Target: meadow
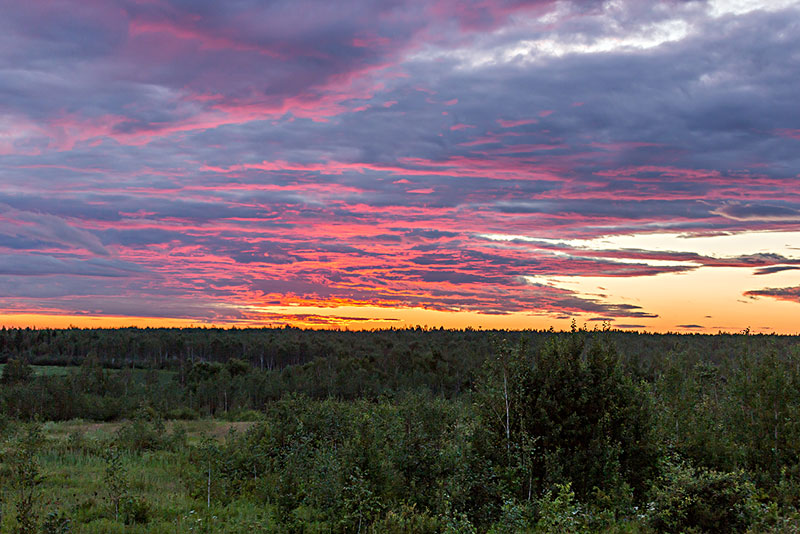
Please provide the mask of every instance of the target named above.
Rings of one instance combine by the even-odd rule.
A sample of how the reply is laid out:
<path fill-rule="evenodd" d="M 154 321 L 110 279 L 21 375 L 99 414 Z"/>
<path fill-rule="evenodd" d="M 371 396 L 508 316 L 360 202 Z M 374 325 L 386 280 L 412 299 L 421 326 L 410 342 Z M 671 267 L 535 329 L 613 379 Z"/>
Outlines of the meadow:
<path fill-rule="evenodd" d="M 277 532 L 438 533 L 585 533 L 800 532 L 800 337 L 722 334 L 710 336 L 652 335 L 575 328 L 572 332 L 493 332 L 414 329 L 371 332 L 318 332 L 293 329 L 12 330 L 0 330 L 0 510 L 1 533 Z"/>

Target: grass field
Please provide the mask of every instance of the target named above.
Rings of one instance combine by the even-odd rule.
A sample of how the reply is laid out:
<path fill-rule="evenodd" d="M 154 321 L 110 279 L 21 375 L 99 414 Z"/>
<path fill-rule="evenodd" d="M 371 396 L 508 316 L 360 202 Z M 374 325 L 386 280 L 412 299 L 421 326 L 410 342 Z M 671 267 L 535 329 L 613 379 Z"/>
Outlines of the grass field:
<path fill-rule="evenodd" d="M 198 472 L 191 462 L 185 446 L 174 450 L 160 450 L 137 453 L 121 452 L 120 462 L 130 497 L 146 503 L 146 523 L 124 525 L 121 520 L 115 521 L 106 474 L 109 464 L 104 455 L 124 423 L 97 423 L 81 421 L 45 423 L 42 428 L 45 440 L 38 458 L 41 480 L 39 487 L 40 502 L 43 506 L 42 520 L 51 512 L 60 512 L 70 519 L 70 532 L 78 534 L 125 533 L 256 532 L 269 532 L 271 508 L 239 500 L 225 506 L 213 503 L 208 508 L 203 491 L 193 496 L 191 484 L 187 483 Z M 204 436 L 224 441 L 231 431 L 243 431 L 254 423 L 199 420 L 186 422 L 165 422 L 167 433 L 173 433 L 178 426 L 185 430 L 188 444 L 197 444 Z M 13 532 L 16 524 L 12 488 L 3 487 L 0 496 L 3 511 L 0 533 Z"/>
<path fill-rule="evenodd" d="M 122 426 L 124 422 L 90 422 L 79 420 L 60 422 L 48 422 L 43 425 L 43 429 L 49 442 L 56 447 L 60 446 L 71 436 L 80 435 L 85 440 L 91 442 L 100 442 L 111 439 Z M 255 423 L 251 422 L 226 421 L 207 419 L 189 421 L 166 421 L 165 424 L 167 432 L 173 432 L 176 426 L 183 427 L 186 431 L 188 440 L 190 444 L 199 440 L 203 437 L 209 436 L 218 439 L 223 439 L 232 430 L 238 432 L 244 431 Z"/>
<path fill-rule="evenodd" d="M 63 376 L 68 374 L 71 369 L 75 369 L 76 367 L 55 366 L 39 365 L 32 365 L 31 368 L 33 369 L 34 375 L 39 376 Z M 0 364 L 0 374 L 2 374 L 6 364 Z"/>
<path fill-rule="evenodd" d="M 81 368 L 78 366 L 64 366 L 42 365 L 30 365 L 35 376 L 65 376 Z M 142 381 L 147 374 L 153 373 L 157 376 L 160 383 L 166 383 L 173 379 L 177 374 L 175 371 L 163 370 L 152 370 L 134 368 L 130 370 L 132 377 L 136 381 Z M 105 369 L 109 373 L 119 373 L 124 371 L 121 369 Z M 1 376 L 6 364 L 0 364 L 0 374 Z"/>

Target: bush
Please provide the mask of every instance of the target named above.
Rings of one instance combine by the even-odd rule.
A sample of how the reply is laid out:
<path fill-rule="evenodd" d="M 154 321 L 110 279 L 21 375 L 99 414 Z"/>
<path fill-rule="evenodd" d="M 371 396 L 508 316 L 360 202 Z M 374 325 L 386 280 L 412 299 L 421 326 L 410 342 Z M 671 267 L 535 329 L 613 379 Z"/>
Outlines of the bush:
<path fill-rule="evenodd" d="M 0 457 L 3 463 L 4 475 L 9 477 L 10 487 L 15 498 L 16 526 L 12 532 L 16 534 L 27 534 L 33 532 L 37 529 L 39 521 L 39 502 L 41 498 L 41 490 L 40 486 L 43 480 L 40 470 L 38 455 L 44 441 L 41 426 L 35 422 L 24 427 L 14 439 L 4 444 L 3 450 L 0 450 Z"/>
<path fill-rule="evenodd" d="M 469 519 L 466 514 L 462 513 L 458 514 L 454 514 L 450 517 L 448 519 L 444 527 L 443 534 L 477 534 L 478 531 Z"/>
<path fill-rule="evenodd" d="M 412 505 L 403 505 L 397 510 L 391 510 L 380 520 L 375 523 L 372 528 L 373 532 L 387 534 L 434 534 L 440 532 L 440 521 L 426 512 L 421 512 Z"/>
<path fill-rule="evenodd" d="M 182 406 L 169 410 L 166 414 L 166 418 L 170 420 L 196 420 L 200 418 L 200 414 L 195 410 L 190 407 L 186 406 Z"/>
<path fill-rule="evenodd" d="M 527 509 L 517 503 L 509 500 L 504 503 L 501 510 L 501 514 L 499 519 L 489 530 L 487 534 L 500 534 L 530 532 Z"/>
<path fill-rule="evenodd" d="M 122 520 L 126 525 L 139 524 L 145 524 L 150 521 L 151 507 L 147 501 L 140 497 L 129 496 L 122 501 L 120 511 Z"/>
<path fill-rule="evenodd" d="M 543 533 L 555 532 L 569 534 L 587 533 L 585 515 L 579 503 L 575 502 L 575 496 L 570 483 L 556 485 L 557 492 L 556 496 L 550 489 L 538 502 L 538 520 L 536 524 L 536 531 Z"/>
<path fill-rule="evenodd" d="M 176 422 L 172 426 L 171 430 L 165 439 L 166 443 L 171 450 L 178 451 L 185 449 L 188 442 L 188 432 L 187 427 L 183 424 Z"/>
<path fill-rule="evenodd" d="M 0 383 L 7 385 L 25 383 L 29 381 L 33 375 L 33 370 L 26 359 L 19 358 L 15 358 L 9 360 L 3 369 L 0 378 Z"/>
<path fill-rule="evenodd" d="M 94 496 L 87 496 L 77 502 L 71 509 L 71 514 L 73 519 L 76 524 L 87 524 L 105 517 L 105 511 L 101 505 Z"/>
<path fill-rule="evenodd" d="M 159 450 L 164 448 L 168 445 L 165 433 L 165 427 L 163 421 L 159 419 L 151 420 L 140 414 L 135 419 L 126 422 L 121 426 L 117 432 L 116 439 L 117 445 L 122 449 L 133 452 L 141 452 L 149 450 Z"/>
<path fill-rule="evenodd" d="M 71 528 L 72 524 L 70 519 L 61 511 L 57 512 L 53 511 L 53 512 L 48 513 L 42 525 L 42 530 L 43 534 L 69 534 L 72 530 Z"/>
<path fill-rule="evenodd" d="M 696 469 L 686 463 L 674 460 L 669 460 L 664 463 L 662 474 L 652 491 L 651 514 L 651 523 L 659 532 L 674 533 L 694 532 L 699 533 L 736 533 L 745 532 L 757 516 L 758 505 L 755 499 L 755 487 L 746 477 L 744 472 L 720 472 L 704 468 Z"/>

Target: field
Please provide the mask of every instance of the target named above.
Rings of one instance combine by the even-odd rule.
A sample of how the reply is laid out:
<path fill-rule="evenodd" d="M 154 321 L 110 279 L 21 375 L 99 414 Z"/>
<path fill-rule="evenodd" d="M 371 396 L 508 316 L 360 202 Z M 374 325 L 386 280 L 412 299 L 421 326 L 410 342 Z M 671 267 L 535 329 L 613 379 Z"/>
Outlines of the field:
<path fill-rule="evenodd" d="M 33 376 L 46 377 L 62 377 L 67 376 L 71 373 L 79 372 L 80 368 L 75 366 L 55 365 L 30 365 Z M 158 377 L 159 382 L 165 384 L 169 384 L 174 378 L 177 372 L 166 370 L 158 370 L 154 372 Z M 150 371 L 143 369 L 133 369 L 125 371 L 130 373 L 135 381 L 143 381 L 146 374 Z M 119 369 L 109 369 L 105 372 L 112 375 L 122 371 Z M 0 376 L 2 374 L 6 364 L 0 364 Z"/>
<path fill-rule="evenodd" d="M 254 507 L 236 506 L 231 509 L 219 510 L 217 506 L 207 511 L 204 502 L 191 496 L 185 481 L 185 471 L 189 468 L 184 451 L 157 450 L 143 453 L 120 452 L 120 470 L 124 472 L 129 493 L 147 504 L 147 523 L 126 525 L 121 521 L 115 521 L 109 512 L 108 485 L 104 478 L 109 463 L 103 456 L 124 423 L 93 423 L 81 421 L 45 423 L 42 428 L 45 438 L 39 458 L 42 481 L 40 488 L 44 510 L 69 510 L 71 532 L 100 533 L 123 532 L 198 532 L 204 520 L 214 522 L 214 516 L 218 514 L 243 525 L 259 521 L 259 513 Z M 230 431 L 243 430 L 253 424 L 205 420 L 184 422 L 165 422 L 167 432 L 174 432 L 176 425 L 186 431 L 188 446 L 196 445 L 204 436 L 223 441 Z M 4 528 L 13 529 L 15 525 L 7 518 Z"/>
<path fill-rule="evenodd" d="M 67 375 L 70 369 L 64 366 L 40 365 L 31 365 L 30 367 L 32 371 L 35 376 L 62 376 Z M 0 364 L 0 374 L 2 374 L 6 364 Z"/>

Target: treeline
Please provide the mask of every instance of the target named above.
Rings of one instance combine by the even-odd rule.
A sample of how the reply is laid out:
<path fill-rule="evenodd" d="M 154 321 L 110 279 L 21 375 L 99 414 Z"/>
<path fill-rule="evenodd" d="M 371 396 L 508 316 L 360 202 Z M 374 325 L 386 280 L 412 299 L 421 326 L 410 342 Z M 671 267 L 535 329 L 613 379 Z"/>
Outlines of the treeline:
<path fill-rule="evenodd" d="M 559 334 L 551 330 L 504 331 L 430 329 L 418 326 L 414 328 L 365 331 L 309 330 L 294 328 L 162 328 L 66 329 L 0 328 L 0 364 L 12 359 L 23 359 L 35 365 L 76 366 L 88 358 L 96 359 L 102 367 L 119 369 L 127 367 L 176 370 L 198 362 L 224 362 L 236 358 L 262 370 L 278 370 L 315 361 L 322 358 L 374 360 L 386 372 L 402 371 L 413 358 L 426 358 L 459 367 L 459 372 L 468 373 L 481 365 L 490 350 L 492 337 L 501 337 L 515 344 L 521 337 L 528 340 L 532 352 Z M 718 364 L 745 350 L 783 352 L 800 343 L 800 336 L 720 333 L 715 335 L 647 334 L 599 328 L 579 328 L 573 324 L 573 331 L 590 336 L 599 336 L 615 345 L 628 369 L 648 379 L 661 372 L 672 354 L 685 354 Z"/>
<path fill-rule="evenodd" d="M 719 399 L 719 391 L 728 389 L 730 377 L 740 369 L 776 355 L 794 354 L 800 345 L 800 338 L 792 336 L 728 335 L 660 335 L 577 329 L 572 333 L 502 331 L 490 332 L 411 329 L 370 332 L 305 331 L 294 329 L 215 330 L 211 329 L 32 330 L 0 330 L 0 339 L 5 339 L 0 362 L 6 362 L 0 381 L 0 408 L 18 418 L 114 420 L 131 416 L 141 404 L 151 406 L 167 417 L 196 417 L 262 409 L 267 404 L 292 393 L 318 399 L 372 399 L 402 391 L 424 391 L 451 399 L 472 392 L 498 340 L 523 348 L 526 358 L 532 359 L 546 347 L 566 335 L 583 339 L 589 344 L 600 342 L 615 346 L 622 371 L 632 379 L 653 385 L 658 392 L 667 387 L 678 388 L 673 396 L 691 399 L 714 391 L 713 400 Z M 132 347 L 148 346 L 164 357 L 150 360 L 150 352 L 133 352 L 125 357 L 116 352 L 104 352 L 112 340 L 127 339 Z M 68 352 L 83 356 L 64 356 L 63 352 L 34 353 L 30 347 L 36 345 L 58 347 L 61 340 L 81 338 Z M 211 347 L 236 345 L 239 351 L 211 353 Z M 260 348 L 247 359 L 240 357 L 242 346 Z M 60 364 L 63 372 L 52 374 L 53 368 L 36 366 Z M 685 407 L 675 407 L 677 416 L 689 416 Z M 176 353 L 164 349 L 175 343 L 183 349 Z M 35 376 L 34 368 L 51 372 Z M 698 384 L 693 391 L 686 390 L 693 381 Z"/>
<path fill-rule="evenodd" d="M 485 332 L 474 330 L 432 330 L 423 328 L 382 330 L 371 332 L 359 331 L 306 330 L 295 328 L 204 328 L 34 329 L 0 329 L 0 360 L 23 357 L 33 364 L 48 365 L 78 365 L 88 356 L 96 357 L 104 367 L 117 368 L 129 366 L 165 369 L 177 369 L 186 362 L 225 362 L 235 357 L 261 369 L 275 369 L 306 363 L 323 357 L 380 357 L 388 360 L 401 359 L 408 354 L 434 350 L 458 355 L 463 359 L 475 362 L 483 358 L 488 348 L 488 337 Z M 509 336 L 518 337 L 518 332 L 508 332 Z"/>

